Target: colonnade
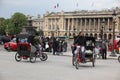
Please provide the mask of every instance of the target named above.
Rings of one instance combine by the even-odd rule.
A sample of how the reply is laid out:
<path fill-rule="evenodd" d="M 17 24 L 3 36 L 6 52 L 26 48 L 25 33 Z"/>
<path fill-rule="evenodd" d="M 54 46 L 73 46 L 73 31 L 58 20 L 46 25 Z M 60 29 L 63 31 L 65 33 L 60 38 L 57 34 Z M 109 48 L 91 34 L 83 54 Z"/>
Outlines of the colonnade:
<path fill-rule="evenodd" d="M 96 38 L 100 37 L 100 32 L 103 26 L 103 35 L 105 39 L 111 38 L 112 37 L 111 32 L 112 34 L 113 25 L 113 21 L 112 17 L 104 18 L 105 17 L 95 18 L 90 17 L 92 18 L 65 18 L 64 20 L 65 24 L 64 22 L 64 26 L 63 30 L 67 32 L 65 33 L 68 33 L 68 35 L 71 34 L 75 35 L 73 34 L 75 33 L 79 33 L 77 32 L 83 31 L 84 33 L 84 35 L 98 37 Z M 102 24 L 102 21 L 104 21 L 104 24 Z"/>

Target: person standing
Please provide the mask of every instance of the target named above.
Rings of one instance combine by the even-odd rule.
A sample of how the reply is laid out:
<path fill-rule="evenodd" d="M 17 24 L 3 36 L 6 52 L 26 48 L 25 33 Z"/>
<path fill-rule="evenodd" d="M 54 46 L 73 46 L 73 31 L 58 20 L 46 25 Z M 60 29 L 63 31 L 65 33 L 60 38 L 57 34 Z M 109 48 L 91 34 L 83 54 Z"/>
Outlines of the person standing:
<path fill-rule="evenodd" d="M 53 54 L 54 56 L 57 50 L 57 42 L 55 37 L 53 37 L 52 47 L 53 49 Z"/>
<path fill-rule="evenodd" d="M 102 59 L 107 59 L 107 46 L 105 41 L 103 41 L 102 44 Z"/>
<path fill-rule="evenodd" d="M 63 42 L 63 48 L 64 52 L 67 52 L 67 41 L 65 39 Z"/>
<path fill-rule="evenodd" d="M 62 55 L 63 47 L 63 42 L 60 38 L 59 40 L 59 44 L 58 51 L 59 54 L 57 55 Z"/>

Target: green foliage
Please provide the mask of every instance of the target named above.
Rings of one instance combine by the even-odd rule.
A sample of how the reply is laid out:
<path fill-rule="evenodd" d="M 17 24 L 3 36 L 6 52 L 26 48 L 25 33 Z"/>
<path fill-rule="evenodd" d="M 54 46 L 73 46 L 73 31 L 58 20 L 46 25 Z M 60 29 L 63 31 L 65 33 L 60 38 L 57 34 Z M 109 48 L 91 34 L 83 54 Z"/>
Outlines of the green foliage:
<path fill-rule="evenodd" d="M 5 19 L 4 18 L 0 18 L 0 34 L 4 34 L 4 21 Z"/>
<path fill-rule="evenodd" d="M 24 14 L 17 12 L 13 15 L 12 15 L 11 19 L 13 24 L 14 24 L 14 30 L 16 34 L 20 33 L 22 29 L 22 27 L 26 25 L 27 23 L 27 18 Z"/>
<path fill-rule="evenodd" d="M 7 32 L 12 35 L 13 34 L 17 34 L 21 32 L 23 26 L 26 26 L 27 22 L 27 18 L 24 14 L 17 12 L 15 13 L 14 13 L 10 19 L 8 19 L 0 18 L 0 34 L 5 34 L 5 32 Z M 17 24 L 17 25 L 16 26 L 16 24 Z"/>

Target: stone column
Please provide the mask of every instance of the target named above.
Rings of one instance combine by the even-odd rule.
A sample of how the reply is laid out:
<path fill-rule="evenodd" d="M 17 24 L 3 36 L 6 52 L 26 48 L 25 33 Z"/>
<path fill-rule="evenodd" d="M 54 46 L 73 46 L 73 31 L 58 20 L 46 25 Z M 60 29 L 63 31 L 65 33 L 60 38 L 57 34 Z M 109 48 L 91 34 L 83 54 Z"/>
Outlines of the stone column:
<path fill-rule="evenodd" d="M 74 20 L 73 32 L 74 30 L 74 29 L 76 26 L 76 17 Z"/>
<path fill-rule="evenodd" d="M 82 22 L 83 24 L 83 19 L 81 17 L 80 26 L 81 31 L 83 28 L 82 24 L 83 26 Z"/>
<path fill-rule="evenodd" d="M 115 31 L 118 32 L 119 30 L 118 31 L 119 27 L 119 17 L 116 16 L 115 23 L 116 24 L 115 27 Z"/>
<path fill-rule="evenodd" d="M 78 23 L 77 32 L 79 32 L 80 28 L 80 19 L 78 17 Z"/>
<path fill-rule="evenodd" d="M 70 22 L 70 18 L 68 18 L 68 24 L 67 31 L 69 31 Z"/>
<path fill-rule="evenodd" d="M 96 29 L 95 28 L 95 25 L 96 19 L 94 17 L 94 26 L 92 30 Z"/>
<path fill-rule="evenodd" d="M 51 31 L 53 27 L 52 24 L 52 19 L 50 19 L 50 20 L 51 29 L 50 27 Z M 48 27 L 48 29 L 49 29 L 49 28 Z"/>
<path fill-rule="evenodd" d="M 89 24 L 88 31 L 90 31 L 91 25 L 91 19 L 89 19 Z"/>
<path fill-rule="evenodd" d="M 78 31 L 78 17 L 76 20 L 76 31 Z"/>
<path fill-rule="evenodd" d="M 98 18 L 98 29 L 96 30 L 100 31 L 100 18 Z"/>
<path fill-rule="evenodd" d="M 86 17 L 85 20 L 84 30 L 86 30 Z"/>
<path fill-rule="evenodd" d="M 58 27 L 57 24 L 57 18 L 53 19 L 55 20 L 55 27 L 57 28 Z"/>
<path fill-rule="evenodd" d="M 74 18 L 72 18 L 72 25 L 71 29 L 73 32 L 74 22 Z"/>
<path fill-rule="evenodd" d="M 77 20 L 77 25 L 76 30 L 78 34 L 79 31 L 79 17 Z"/>
<path fill-rule="evenodd" d="M 110 27 L 110 19 L 108 17 L 108 25 L 107 23 L 108 27 L 107 25 L 107 31 L 109 31 Z"/>
<path fill-rule="evenodd" d="M 66 23 L 66 18 L 64 18 L 64 22 L 63 31 L 65 31 Z"/>

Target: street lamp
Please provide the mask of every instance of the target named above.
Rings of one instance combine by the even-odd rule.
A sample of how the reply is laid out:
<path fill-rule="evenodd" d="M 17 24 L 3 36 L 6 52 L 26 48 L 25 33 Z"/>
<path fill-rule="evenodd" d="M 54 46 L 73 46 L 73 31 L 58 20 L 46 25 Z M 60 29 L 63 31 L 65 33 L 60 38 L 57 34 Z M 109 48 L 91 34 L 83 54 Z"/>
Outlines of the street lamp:
<path fill-rule="evenodd" d="M 14 34 L 17 34 L 17 30 L 16 32 L 18 26 L 18 22 L 14 22 L 15 29 L 14 30 Z"/>
<path fill-rule="evenodd" d="M 76 28 L 74 28 L 73 37 L 75 37 L 75 32 Z"/>
<path fill-rule="evenodd" d="M 105 22 L 104 18 L 101 22 L 102 26 L 100 32 L 102 42 L 103 40 L 103 31 Z"/>
<path fill-rule="evenodd" d="M 40 29 L 40 15 L 38 13 L 38 17 L 39 25 L 39 31 Z"/>
<path fill-rule="evenodd" d="M 115 26 L 116 20 L 115 22 L 116 18 L 116 11 L 114 10 L 112 15 L 113 17 L 113 32 L 112 45 L 112 51 L 110 56 L 111 56 L 115 57 L 116 55 L 114 51 L 114 45 L 115 33 Z"/>
<path fill-rule="evenodd" d="M 57 25 L 57 37 L 59 37 L 59 27 Z"/>

